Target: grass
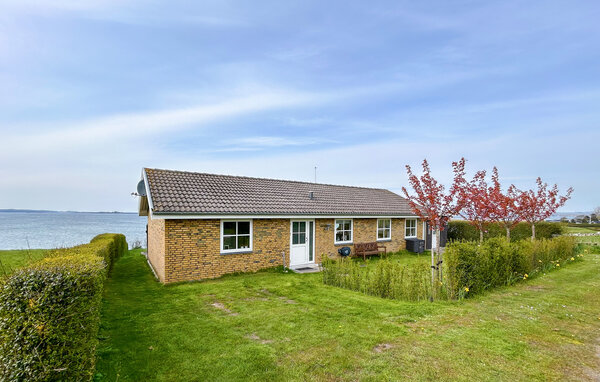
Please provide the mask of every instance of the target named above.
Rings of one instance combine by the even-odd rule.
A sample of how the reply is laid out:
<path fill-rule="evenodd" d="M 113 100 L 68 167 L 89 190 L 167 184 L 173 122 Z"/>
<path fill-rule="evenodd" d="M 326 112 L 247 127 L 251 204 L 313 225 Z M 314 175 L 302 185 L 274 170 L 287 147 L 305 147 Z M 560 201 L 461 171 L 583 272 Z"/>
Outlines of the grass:
<path fill-rule="evenodd" d="M 420 254 L 407 251 L 408 250 L 404 250 L 397 252 L 388 254 L 388 256 L 382 259 L 389 259 L 395 262 L 398 262 L 404 265 L 410 265 L 422 263 L 429 264 L 431 263 L 431 255 L 430 251 L 426 251 Z M 366 265 L 370 267 L 376 264 L 382 258 L 378 256 L 371 256 L 367 258 Z M 362 257 L 353 257 L 352 260 L 361 263 L 365 263 Z"/>
<path fill-rule="evenodd" d="M 598 228 L 594 227 L 593 228 L 585 227 L 581 227 L 565 226 L 564 229 L 566 234 L 579 233 L 591 233 L 598 234 Z M 577 243 L 596 245 L 600 245 L 600 235 L 595 236 L 577 236 L 576 239 Z"/>
<path fill-rule="evenodd" d="M 571 233 L 597 233 L 598 229 L 587 227 L 564 226 L 564 233 L 570 234 Z"/>
<path fill-rule="evenodd" d="M 3 275 L 7 275 L 15 271 L 14 270 L 26 265 L 33 261 L 39 260 L 43 257 L 46 250 L 42 249 L 33 249 L 31 250 L 0 250 L 0 277 Z"/>
<path fill-rule="evenodd" d="M 597 380 L 600 376 L 600 361 L 598 353 L 600 342 L 600 255 L 587 254 L 584 260 L 532 280 L 459 302 L 413 303 L 383 299 L 321 284 L 320 274 L 296 274 L 271 271 L 225 277 L 217 280 L 164 286 L 155 281 L 140 251 L 136 249 L 117 262 L 105 293 L 96 378 L 105 381 L 238 380 L 420 380 Z M 405 260 L 420 260 L 429 256 L 406 255 Z"/>

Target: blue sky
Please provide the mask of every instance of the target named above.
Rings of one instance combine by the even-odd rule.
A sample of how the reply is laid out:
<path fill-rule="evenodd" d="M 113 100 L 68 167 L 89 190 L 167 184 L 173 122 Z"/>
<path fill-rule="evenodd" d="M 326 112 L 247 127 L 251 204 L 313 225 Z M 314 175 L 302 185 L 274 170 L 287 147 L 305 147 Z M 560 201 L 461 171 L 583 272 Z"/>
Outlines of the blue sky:
<path fill-rule="evenodd" d="M 0 8 L 0 208 L 22 208 L 72 210 L 136 210 L 136 201 L 131 195 L 143 167 L 151 167 L 312 181 L 315 164 L 320 182 L 388 188 L 397 192 L 407 183 L 404 165 L 418 166 L 424 157 L 430 160 L 435 175 L 445 182 L 450 180 L 451 161 L 467 157 L 469 172 L 498 166 L 503 183 L 532 188 L 536 177 L 576 190 L 563 211 L 588 210 L 600 204 L 598 193 L 600 169 L 600 3 L 589 1 L 443 1 L 398 2 L 246 1 L 164 2 L 148 1 L 4 0 Z"/>

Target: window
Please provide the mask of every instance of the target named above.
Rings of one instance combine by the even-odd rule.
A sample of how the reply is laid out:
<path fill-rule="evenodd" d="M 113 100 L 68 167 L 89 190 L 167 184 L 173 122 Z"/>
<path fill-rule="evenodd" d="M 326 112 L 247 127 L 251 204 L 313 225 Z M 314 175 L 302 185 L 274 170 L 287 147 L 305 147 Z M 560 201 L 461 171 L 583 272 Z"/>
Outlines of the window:
<path fill-rule="evenodd" d="M 335 244 L 348 243 L 352 242 L 352 219 L 335 219 Z"/>
<path fill-rule="evenodd" d="M 415 219 L 406 219 L 405 228 L 405 237 L 416 237 L 417 235 L 417 220 Z"/>
<path fill-rule="evenodd" d="M 377 240 L 390 240 L 391 238 L 391 219 L 378 219 L 377 222 Z"/>
<path fill-rule="evenodd" d="M 252 249 L 252 221 L 221 221 L 221 252 L 227 253 L 228 252 L 250 252 Z"/>
<path fill-rule="evenodd" d="M 306 243 L 306 222 L 293 222 L 292 227 L 292 244 L 297 245 L 295 244 L 299 244 L 302 245 Z"/>

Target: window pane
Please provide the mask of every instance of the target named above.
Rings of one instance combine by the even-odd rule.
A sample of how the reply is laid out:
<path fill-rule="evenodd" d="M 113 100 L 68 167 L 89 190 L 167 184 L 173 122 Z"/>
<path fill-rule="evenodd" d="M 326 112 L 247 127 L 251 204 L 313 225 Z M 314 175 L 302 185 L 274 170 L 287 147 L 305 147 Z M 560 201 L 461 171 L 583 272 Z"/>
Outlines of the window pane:
<path fill-rule="evenodd" d="M 350 232 L 348 231 L 344 231 L 344 241 L 350 241 Z"/>
<path fill-rule="evenodd" d="M 343 224 L 344 230 L 350 230 L 351 228 L 351 222 L 349 220 L 345 220 L 347 221 L 344 221 L 344 226 Z"/>
<path fill-rule="evenodd" d="M 384 238 L 384 232 L 380 230 L 378 230 L 378 239 L 380 239 Z"/>
<path fill-rule="evenodd" d="M 341 229 L 342 225 L 342 221 L 340 220 L 336 220 L 335 223 L 335 230 L 337 231 Z"/>
<path fill-rule="evenodd" d="M 384 234 L 385 238 L 391 238 L 391 231 L 388 227 L 386 230 L 385 228 Z"/>
<path fill-rule="evenodd" d="M 299 231 L 299 224 L 300 223 L 296 222 L 291 223 L 293 224 L 292 229 L 293 233 L 295 233 Z"/>
<path fill-rule="evenodd" d="M 305 244 L 306 240 L 306 236 L 304 232 L 298 234 L 299 238 L 299 243 L 297 244 Z"/>
<path fill-rule="evenodd" d="M 341 232 L 336 232 L 336 241 L 344 241 L 343 236 L 344 238 L 343 233 L 343 232 L 339 231 Z"/>
<path fill-rule="evenodd" d="M 299 232 L 306 232 L 306 222 L 299 222 Z"/>
<path fill-rule="evenodd" d="M 238 236 L 238 248 L 240 249 L 249 248 L 250 246 L 250 236 Z"/>
<path fill-rule="evenodd" d="M 223 237 L 223 250 L 237 249 L 236 248 L 236 237 L 234 236 L 230 236 L 228 237 Z"/>
<path fill-rule="evenodd" d="M 235 235 L 236 233 L 236 222 L 223 222 L 223 234 L 226 235 Z"/>
<path fill-rule="evenodd" d="M 238 234 L 249 235 L 250 233 L 250 222 L 238 222 Z"/>
<path fill-rule="evenodd" d="M 293 233 L 292 236 L 292 244 L 298 244 L 298 235 L 297 233 Z"/>
<path fill-rule="evenodd" d="M 384 219 L 384 227 L 389 229 L 391 226 L 391 221 L 390 219 L 386 219 L 385 221 Z"/>
<path fill-rule="evenodd" d="M 384 226 L 384 221 L 382 220 L 378 220 L 378 228 L 383 228 Z"/>

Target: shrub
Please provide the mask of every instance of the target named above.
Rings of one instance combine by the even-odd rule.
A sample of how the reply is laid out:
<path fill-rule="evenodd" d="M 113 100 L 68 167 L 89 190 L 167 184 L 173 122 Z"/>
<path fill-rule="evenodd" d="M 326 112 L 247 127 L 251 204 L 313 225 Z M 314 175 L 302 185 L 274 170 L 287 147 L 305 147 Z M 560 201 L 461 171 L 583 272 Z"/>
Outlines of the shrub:
<path fill-rule="evenodd" d="M 467 222 L 462 220 L 453 220 L 448 223 L 448 240 L 454 240 L 479 241 L 479 233 L 478 229 Z M 540 222 L 536 224 L 536 238 L 541 239 L 549 239 L 563 232 L 563 224 L 554 222 Z M 531 238 L 531 227 L 529 223 L 521 222 L 514 227 L 511 231 L 511 241 L 516 241 Z M 490 223 L 488 226 L 488 231 L 484 234 L 484 238 L 502 237 L 506 237 L 506 231 L 499 223 Z"/>
<path fill-rule="evenodd" d="M 67 380 L 91 380 L 95 365 L 95 352 L 100 316 L 100 307 L 104 282 L 112 266 L 113 261 L 127 250 L 127 244 L 123 235 L 115 234 L 104 234 L 96 237 L 88 244 L 66 249 L 54 250 L 45 258 L 14 273 L 0 283 L 0 380 L 30 380 L 34 381 Z"/>
<path fill-rule="evenodd" d="M 444 256 L 447 269 L 448 287 L 451 298 L 458 298 L 466 289 L 471 295 L 494 287 L 512 284 L 517 281 L 539 272 L 559 267 L 561 263 L 574 261 L 580 257 L 576 254 L 576 244 L 573 237 L 560 236 L 552 239 L 543 239 L 532 241 L 528 239 L 515 242 L 510 242 L 503 238 L 493 238 L 485 241 L 481 246 L 474 242 L 452 242 L 447 245 Z"/>

